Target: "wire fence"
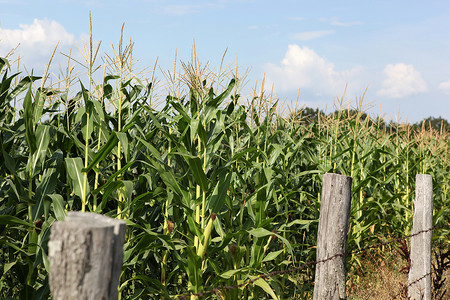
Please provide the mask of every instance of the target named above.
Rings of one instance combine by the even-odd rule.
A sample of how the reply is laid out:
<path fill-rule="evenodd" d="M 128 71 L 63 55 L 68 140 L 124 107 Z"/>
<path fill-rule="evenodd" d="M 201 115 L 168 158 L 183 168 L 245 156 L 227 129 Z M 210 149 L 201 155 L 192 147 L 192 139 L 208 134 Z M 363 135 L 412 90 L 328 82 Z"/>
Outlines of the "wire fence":
<path fill-rule="evenodd" d="M 215 287 L 206 291 L 195 293 L 188 293 L 174 296 L 174 299 L 181 299 L 186 300 L 192 296 L 201 297 L 212 294 L 221 294 L 221 291 L 228 291 L 234 289 L 238 289 L 252 284 L 260 279 L 264 279 L 287 274 L 295 274 L 309 266 L 314 265 L 332 260 L 338 257 L 342 257 L 348 255 L 352 255 L 361 253 L 372 249 L 376 249 L 388 245 L 404 241 L 410 238 L 433 230 L 437 230 L 450 227 L 450 223 L 445 225 L 435 226 L 428 229 L 419 231 L 413 234 L 389 240 L 389 241 L 372 244 L 372 245 L 348 252 L 347 253 L 343 252 L 332 256 L 322 260 L 310 261 L 303 263 L 297 267 L 284 270 L 273 271 L 269 273 L 259 275 L 255 278 L 236 285 L 223 286 Z M 401 291 L 394 295 L 390 298 L 394 300 L 406 292 L 407 294 L 408 287 L 431 275 L 437 271 L 432 271 L 402 287 Z"/>

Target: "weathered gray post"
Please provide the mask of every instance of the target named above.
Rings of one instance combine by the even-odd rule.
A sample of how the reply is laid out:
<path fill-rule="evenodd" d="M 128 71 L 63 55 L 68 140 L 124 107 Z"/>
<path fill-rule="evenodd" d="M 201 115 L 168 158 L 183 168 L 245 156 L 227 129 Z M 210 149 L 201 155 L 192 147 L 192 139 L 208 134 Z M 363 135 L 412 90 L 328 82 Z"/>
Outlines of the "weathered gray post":
<path fill-rule="evenodd" d="M 427 231 L 411 237 L 411 250 L 410 254 L 411 264 L 408 281 L 409 282 L 408 293 L 411 300 L 424 299 L 431 299 L 431 250 L 432 232 L 433 220 L 433 194 L 432 175 L 416 174 L 416 180 L 412 234 L 416 234 L 422 231 Z"/>
<path fill-rule="evenodd" d="M 351 190 L 352 178 L 347 176 L 327 173 L 323 177 L 323 181 L 319 222 L 316 257 L 317 261 L 327 260 L 316 265 L 314 294 L 313 299 L 316 300 L 346 299 L 346 248 L 349 225 L 349 219 L 351 204 Z"/>
<path fill-rule="evenodd" d="M 123 258 L 123 246 L 126 226 L 124 222 L 101 215 L 93 213 L 69 212 L 63 222 L 55 222 L 52 227 L 49 245 L 50 275 L 50 288 L 54 300 L 65 299 L 103 299 L 107 300 L 118 299 L 118 287 Z"/>

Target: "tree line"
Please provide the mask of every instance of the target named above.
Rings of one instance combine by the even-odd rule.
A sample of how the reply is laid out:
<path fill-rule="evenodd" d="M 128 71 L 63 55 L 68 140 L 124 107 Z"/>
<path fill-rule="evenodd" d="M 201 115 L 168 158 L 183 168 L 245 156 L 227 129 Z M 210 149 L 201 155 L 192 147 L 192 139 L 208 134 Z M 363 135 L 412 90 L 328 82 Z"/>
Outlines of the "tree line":
<path fill-rule="evenodd" d="M 387 131 L 394 132 L 402 124 L 392 121 L 387 121 L 382 118 L 378 117 L 373 118 L 365 112 L 353 109 L 346 109 L 337 111 L 327 114 L 318 108 L 306 107 L 293 113 L 292 117 L 307 124 L 320 122 L 319 118 L 323 119 L 331 115 L 337 116 L 344 120 L 348 118 L 353 119 L 359 116 L 360 121 L 366 121 L 368 118 L 369 125 L 377 125 Z M 443 131 L 450 132 L 450 125 L 449 121 L 441 117 L 436 117 L 430 116 L 418 122 L 409 124 L 413 130 L 420 130 L 421 128 L 432 129 L 439 131 Z"/>

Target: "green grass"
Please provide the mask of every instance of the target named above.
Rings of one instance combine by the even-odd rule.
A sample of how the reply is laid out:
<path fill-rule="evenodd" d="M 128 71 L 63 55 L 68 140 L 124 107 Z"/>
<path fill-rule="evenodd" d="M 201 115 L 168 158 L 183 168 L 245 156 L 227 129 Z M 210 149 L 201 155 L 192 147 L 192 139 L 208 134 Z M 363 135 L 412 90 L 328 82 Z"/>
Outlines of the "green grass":
<path fill-rule="evenodd" d="M 243 79 L 238 78 L 238 68 L 220 66 L 216 71 L 200 64 L 194 48 L 191 61 L 178 67 L 175 59 L 174 70 L 164 74 L 165 81 L 157 81 L 154 68 L 148 79 L 133 69 L 132 44 L 124 46 L 121 39 L 112 56 L 105 55 L 105 65 L 96 65 L 97 49 L 90 41 L 85 50 L 87 76 L 73 77 L 73 61 L 69 59 L 65 76 L 53 85 L 46 79 L 13 74 L 6 59 L 1 59 L 0 125 L 1 129 L 0 190 L 0 296 L 27 299 L 49 295 L 47 245 L 52 222 L 63 219 L 68 210 L 91 211 L 127 220 L 124 261 L 120 282 L 121 299 L 148 298 L 158 299 L 186 293 L 205 291 L 213 287 L 243 283 L 259 275 L 295 267 L 314 259 L 322 175 L 329 171 L 353 176 L 352 205 L 348 250 L 354 250 L 378 240 L 374 236 L 398 237 L 411 232 L 414 179 L 417 173 L 432 174 L 434 186 L 434 225 L 449 223 L 449 133 L 426 127 L 416 130 L 405 124 L 387 124 L 381 119 L 365 118 L 362 101 L 352 110 L 345 110 L 343 98 L 337 101 L 337 110 L 329 114 L 319 114 L 317 121 L 305 118 L 300 109 L 292 108 L 289 114 L 282 114 L 278 99 L 256 84 L 249 96 L 243 95 Z M 281 299 L 302 299 L 312 296 L 313 266 L 298 274 L 261 279 L 243 288 L 223 291 L 220 297 L 227 299 L 257 299 L 271 296 Z M 357 270 L 366 263 L 364 256 L 355 255 L 348 257 L 348 273 L 358 276 Z M 433 232 L 435 244 L 448 246 L 448 228 Z M 95 83 L 96 72 L 104 72 L 103 80 Z M 210 295 L 204 299 L 218 298 Z"/>

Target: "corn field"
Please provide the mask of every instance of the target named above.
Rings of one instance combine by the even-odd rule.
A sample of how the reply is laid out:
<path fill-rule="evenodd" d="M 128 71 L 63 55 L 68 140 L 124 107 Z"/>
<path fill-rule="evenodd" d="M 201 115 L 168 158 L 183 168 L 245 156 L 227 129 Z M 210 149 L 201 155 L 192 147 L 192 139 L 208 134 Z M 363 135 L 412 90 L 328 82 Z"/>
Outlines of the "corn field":
<path fill-rule="evenodd" d="M 105 55 L 103 64 L 96 64 L 98 49 L 91 41 L 84 52 L 86 75 L 73 75 L 70 56 L 64 76 L 56 83 L 49 82 L 50 76 L 36 77 L 15 73 L 7 58 L 0 58 L 1 81 L 0 86 L 0 298 L 49 299 L 47 244 L 52 224 L 56 220 L 63 220 L 68 211 L 89 211 L 125 220 L 127 224 L 122 272 L 119 285 L 121 299 L 166 298 L 189 292 L 196 293 L 221 285 L 235 285 L 276 270 L 288 269 L 315 258 L 315 250 L 322 175 L 328 171 L 353 177 L 352 204 L 348 250 L 354 250 L 379 239 L 411 234 L 415 174 L 432 174 L 434 190 L 434 225 L 447 224 L 449 220 L 450 182 L 450 136 L 447 130 L 438 131 L 424 124 L 418 131 L 407 124 L 387 123 L 380 118 L 371 118 L 364 113 L 362 100 L 353 110 L 345 109 L 342 99 L 338 99 L 336 110 L 330 114 L 320 113 L 314 121 L 296 108 L 282 115 L 279 100 L 264 89 L 264 81 L 252 88 L 250 96 L 243 96 L 243 81 L 235 68 L 221 66 L 216 71 L 201 65 L 194 51 L 191 61 L 164 73 L 164 82 L 156 80 L 154 73 L 146 79 L 133 70 L 132 44 L 124 47 L 121 39 L 112 56 Z M 251 285 L 206 296 L 205 299 L 260 299 L 268 296 L 274 299 L 304 299 L 312 296 L 314 271 L 312 267 L 302 273 L 257 280 Z M 433 239 L 438 247 L 449 247 L 449 229 L 436 231 Z M 349 270 L 364 262 L 357 255 L 348 258 Z M 100 72 L 104 74 L 98 83 L 94 78 Z"/>

